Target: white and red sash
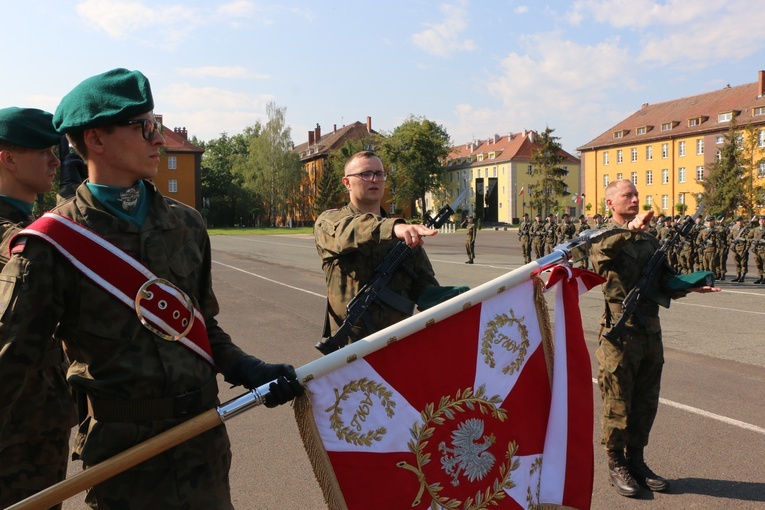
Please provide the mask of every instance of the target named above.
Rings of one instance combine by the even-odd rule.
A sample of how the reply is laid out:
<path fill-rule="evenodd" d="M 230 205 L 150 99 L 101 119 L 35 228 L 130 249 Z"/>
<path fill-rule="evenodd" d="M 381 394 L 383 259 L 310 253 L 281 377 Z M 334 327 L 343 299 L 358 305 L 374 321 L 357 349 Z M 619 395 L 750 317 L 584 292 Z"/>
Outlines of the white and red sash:
<path fill-rule="evenodd" d="M 157 277 L 141 263 L 94 232 L 74 221 L 58 214 L 47 213 L 15 236 L 11 243 L 11 254 L 22 251 L 24 242 L 23 236 L 32 235 L 44 240 L 54 247 L 88 278 L 130 308 L 135 310 L 137 317 L 145 327 L 165 340 L 178 341 L 215 367 L 203 316 L 193 305 L 189 297 L 180 289 L 168 281 Z"/>

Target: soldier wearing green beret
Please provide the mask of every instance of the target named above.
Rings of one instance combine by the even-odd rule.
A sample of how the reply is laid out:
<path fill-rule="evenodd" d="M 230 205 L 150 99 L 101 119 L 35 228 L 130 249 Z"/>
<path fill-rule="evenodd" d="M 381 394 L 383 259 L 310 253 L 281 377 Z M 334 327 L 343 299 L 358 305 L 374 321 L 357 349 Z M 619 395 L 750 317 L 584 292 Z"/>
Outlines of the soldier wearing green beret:
<path fill-rule="evenodd" d="M 699 233 L 697 240 L 703 251 L 703 270 L 712 272 L 716 278 L 720 275 L 719 260 L 719 255 L 718 255 L 720 240 L 722 233 L 716 225 L 716 221 L 714 216 L 710 215 L 706 219 L 706 228 Z"/>
<path fill-rule="evenodd" d="M 519 225 L 518 236 L 522 251 L 524 262 L 524 264 L 531 262 L 531 252 L 532 234 L 531 236 L 532 223 L 529 219 L 529 214 L 524 212 L 523 219 Z"/>
<path fill-rule="evenodd" d="M 57 243 L 70 243 L 67 257 L 43 237 L 30 234 L 14 246 L 14 253 L 3 271 L 0 293 L 16 297 L 4 312 L 0 326 L 0 370 L 6 383 L 0 390 L 0 425 L 6 423 L 14 402 L 19 398 L 19 384 L 7 384 L 8 380 L 24 381 L 42 360 L 47 339 L 54 333 L 63 343 L 72 364 L 68 372 L 68 383 L 86 403 L 72 453 L 88 468 L 218 405 L 217 371 L 231 384 L 254 388 L 273 381 L 265 404 L 271 407 L 289 401 L 302 391 L 291 365 L 269 364 L 245 354 L 217 324 L 218 304 L 212 289 L 210 242 L 199 212 L 162 195 L 150 181 L 156 176 L 164 138 L 153 113 L 154 103 L 148 79 L 141 72 L 116 69 L 84 80 L 63 98 L 53 117 L 54 128 L 65 133 L 87 164 L 89 179 L 77 189 L 74 197 L 53 211 L 58 215 L 42 218 L 64 226 L 65 233 L 52 237 Z M 89 489 L 85 501 L 93 508 L 232 508 L 228 481 L 231 453 L 225 426 L 218 426 Z M 108 262 L 87 259 L 76 251 L 85 239 L 106 248 Z M 130 281 L 125 287 L 100 285 L 93 273 L 107 279 L 115 273 Z M 136 260 L 143 269 L 139 272 L 115 271 L 112 267 L 135 267 Z M 129 294 L 132 283 L 141 284 L 135 299 Z M 150 321 L 142 310 L 152 310 L 159 322 Z"/>
<path fill-rule="evenodd" d="M 749 241 L 749 235 L 750 229 L 749 225 L 745 223 L 742 216 L 738 216 L 735 220 L 735 224 L 730 227 L 727 241 L 733 254 L 734 262 L 736 266 L 737 276 L 730 281 L 735 282 L 743 282 L 748 271 Z"/>
<path fill-rule="evenodd" d="M 71 428 L 76 424 L 75 405 L 65 378 L 67 362 L 60 344 L 48 337 L 41 366 L 30 372 L 11 414 L 0 435 L 0 508 L 4 508 L 24 499 L 64 479 L 67 468 Z M 59 162 L 52 149 L 62 137 L 52 126 L 52 114 L 38 109 L 12 107 L 0 109 L 0 268 L 7 264 L 11 237 L 34 221 L 32 210 L 37 195 L 51 191 Z"/>
<path fill-rule="evenodd" d="M 667 307 L 672 299 L 684 296 L 688 290 L 698 292 L 715 292 L 720 290 L 710 286 L 701 286 L 684 290 L 672 290 L 673 272 L 665 268 L 643 293 L 648 298 L 640 300 L 636 313 L 626 321 L 626 327 L 618 342 L 613 343 L 603 336 L 621 317 L 623 300 L 638 282 L 645 266 L 659 247 L 659 241 L 647 232 L 654 211 L 639 214 L 640 206 L 636 186 L 629 180 L 611 181 L 605 191 L 606 206 L 613 212 L 613 221 L 603 234 L 592 239 L 589 257 L 595 271 L 606 279 L 603 288 L 605 306 L 596 358 L 598 362 L 598 383 L 603 401 L 603 413 L 601 419 L 601 441 L 607 453 L 610 482 L 622 496 L 631 497 L 639 495 L 641 485 L 653 491 L 668 490 L 669 482 L 652 471 L 645 462 L 644 453 L 658 408 L 660 383 L 664 360 L 659 317 L 659 305 Z"/>
<path fill-rule="evenodd" d="M 552 253 L 553 247 L 557 244 L 558 234 L 558 226 L 554 215 L 551 212 L 547 217 L 547 221 L 545 225 L 544 236 L 544 250 L 545 255 Z"/>
<path fill-rule="evenodd" d="M 758 220 L 759 225 L 751 230 L 749 239 L 751 248 L 750 249 L 753 255 L 758 273 L 758 278 L 752 283 L 757 284 L 765 284 L 765 216 L 761 215 Z"/>
<path fill-rule="evenodd" d="M 569 241 L 573 238 L 576 233 L 576 225 L 570 220 L 570 216 L 567 212 L 562 215 L 562 223 L 558 227 L 558 233 L 557 231 L 558 238 L 557 242 L 561 243 Z"/>
<path fill-rule="evenodd" d="M 535 258 L 538 259 L 544 256 L 544 242 L 546 229 L 546 225 L 541 214 L 537 213 L 535 217 L 535 221 L 533 222 L 530 230 L 532 238 L 532 246 Z"/>

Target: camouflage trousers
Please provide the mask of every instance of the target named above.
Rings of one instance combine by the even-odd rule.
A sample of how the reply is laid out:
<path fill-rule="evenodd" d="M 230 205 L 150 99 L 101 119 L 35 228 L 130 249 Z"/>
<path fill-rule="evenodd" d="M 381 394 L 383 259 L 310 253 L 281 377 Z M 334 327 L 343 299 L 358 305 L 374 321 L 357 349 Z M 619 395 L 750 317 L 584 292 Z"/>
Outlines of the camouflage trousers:
<path fill-rule="evenodd" d="M 465 245 L 468 258 L 472 261 L 475 257 L 475 240 L 471 241 L 467 240 Z"/>
<path fill-rule="evenodd" d="M 534 253 L 535 259 L 538 259 L 544 256 L 544 244 L 540 237 L 535 237 L 534 241 L 532 241 L 532 246 Z"/>
<path fill-rule="evenodd" d="M 163 509 L 186 510 L 233 510 L 230 495 L 229 472 L 231 461 L 231 451 L 226 449 L 217 459 L 195 466 L 187 467 L 175 466 L 171 469 L 157 470 L 129 470 L 115 476 L 88 490 L 85 501 L 92 509 L 107 510 L 148 510 Z"/>
<path fill-rule="evenodd" d="M 521 239 L 520 243 L 521 245 L 523 258 L 525 263 L 531 262 L 531 252 L 532 254 L 531 246 L 531 242 L 526 240 Z"/>
<path fill-rule="evenodd" d="M 664 362 L 661 332 L 650 334 L 636 334 L 625 331 L 622 336 L 623 348 L 618 348 L 601 336 L 596 355 L 598 362 L 598 383 L 603 402 L 601 425 L 602 430 L 601 441 L 606 450 L 621 451 L 627 446 L 641 448 L 647 445 L 651 429 L 658 409 L 661 377 Z"/>
<path fill-rule="evenodd" d="M 732 248 L 733 257 L 736 268 L 737 273 L 741 273 L 746 274 L 748 271 L 749 250 L 743 249 L 744 247 L 739 248 L 738 245 Z"/>
<path fill-rule="evenodd" d="M 5 508 L 31 496 L 65 478 L 68 460 L 70 429 L 62 430 L 46 431 L 46 436 L 39 438 L 25 438 L 21 441 L 14 441 L 7 444 L 0 449 L 0 508 Z M 60 509 L 61 505 L 52 508 Z"/>

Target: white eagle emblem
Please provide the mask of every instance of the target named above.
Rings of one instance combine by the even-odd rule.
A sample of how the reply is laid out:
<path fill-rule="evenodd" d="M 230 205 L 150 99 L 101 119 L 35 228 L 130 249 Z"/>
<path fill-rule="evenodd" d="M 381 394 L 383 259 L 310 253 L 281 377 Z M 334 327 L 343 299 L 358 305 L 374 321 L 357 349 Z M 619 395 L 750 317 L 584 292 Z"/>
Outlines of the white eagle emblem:
<path fill-rule="evenodd" d="M 459 425 L 456 430 L 452 432 L 452 444 L 454 448 L 447 448 L 445 442 L 441 442 L 438 447 L 439 451 L 444 454 L 441 459 L 442 466 L 446 474 L 452 476 L 451 485 L 459 486 L 458 476 L 462 473 L 471 482 L 482 479 L 492 468 L 496 460 L 493 454 L 487 451 L 496 441 L 495 435 L 483 436 L 484 422 L 476 417 L 467 420 Z M 477 443 L 479 439 L 483 439 L 483 443 Z"/>

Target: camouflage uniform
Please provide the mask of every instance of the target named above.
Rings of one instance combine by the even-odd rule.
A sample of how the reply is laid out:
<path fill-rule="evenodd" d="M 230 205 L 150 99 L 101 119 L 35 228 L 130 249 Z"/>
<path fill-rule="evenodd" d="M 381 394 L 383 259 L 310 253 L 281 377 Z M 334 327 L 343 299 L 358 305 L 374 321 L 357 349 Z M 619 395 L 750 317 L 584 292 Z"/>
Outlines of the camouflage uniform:
<path fill-rule="evenodd" d="M 524 263 L 528 263 L 531 262 L 531 240 L 532 236 L 531 233 L 532 223 L 528 219 L 524 219 L 519 226 L 518 234 L 523 256 Z"/>
<path fill-rule="evenodd" d="M 752 229 L 750 233 L 750 241 L 751 247 L 750 249 L 753 255 L 758 272 L 758 279 L 753 283 L 765 283 L 765 227 L 761 225 Z"/>
<path fill-rule="evenodd" d="M 81 395 L 87 395 L 89 411 L 75 438 L 74 457 L 82 460 L 85 469 L 217 405 L 216 369 L 179 343 L 163 340 L 141 325 L 134 312 L 83 275 L 48 243 L 30 236 L 21 254 L 14 255 L 3 271 L 2 293 L 14 299 L 5 301 L 0 326 L 0 371 L 7 380 L 24 380 L 42 358 L 53 330 L 63 342 L 72 364 L 68 372 L 68 383 Z M 200 215 L 194 210 L 162 195 L 146 180 L 150 208 L 141 228 L 115 216 L 96 199 L 85 185 L 78 187 L 75 198 L 59 207 L 56 211 L 101 234 L 104 238 L 148 267 L 157 277 L 170 280 L 189 296 L 204 318 L 217 369 L 226 375 L 245 354 L 217 324 L 218 304 L 212 290 L 210 242 Z M 90 489 L 85 500 L 94 508 L 231 508 L 228 479 L 231 455 L 226 426 L 218 426 Z M 9 409 L 21 392 L 15 385 L 4 384 L 0 393 L 0 423 L 7 421 Z"/>
<path fill-rule="evenodd" d="M 535 220 L 531 226 L 532 246 L 536 260 L 544 256 L 545 223 L 544 220 Z"/>
<path fill-rule="evenodd" d="M 394 225 L 405 220 L 388 218 L 383 210 L 381 217 L 370 213 L 363 214 L 351 203 L 342 208 L 323 212 L 317 219 L 314 229 L 317 250 L 321 259 L 327 285 L 328 313 L 331 319 L 333 332 L 342 324 L 345 317 L 347 304 L 373 276 L 377 267 L 397 241 L 393 233 Z M 406 318 L 412 314 L 414 304 L 424 289 L 438 285 L 433 269 L 425 251 L 417 246 L 388 283 L 388 289 L 400 297 L 399 304 L 403 303 L 410 309 L 407 313 L 385 304 L 373 303 L 369 306 L 367 314 L 371 320 L 372 325 L 356 324 L 351 333 L 350 340 L 354 341 Z"/>
<path fill-rule="evenodd" d="M 463 225 L 467 228 L 465 244 L 466 248 L 466 252 L 468 257 L 468 262 L 472 264 L 475 257 L 475 243 L 477 232 L 477 228 L 475 222 L 466 221 L 468 222 Z"/>
<path fill-rule="evenodd" d="M 67 367 L 61 346 L 49 338 L 45 347 L 41 368 L 28 373 L 25 385 L 12 409 L 0 436 L 0 508 L 4 508 L 25 499 L 65 478 L 68 460 L 70 431 L 76 423 L 76 411 L 73 399 L 64 375 Z M 9 244 L 13 235 L 35 220 L 7 201 L 0 199 L 0 230 L 3 239 L 0 245 L 0 268 L 8 262 Z"/>
<path fill-rule="evenodd" d="M 580 218 L 580 223 L 578 227 L 577 226 L 576 236 L 580 236 L 587 230 L 591 228 L 584 218 Z M 589 261 L 587 256 L 584 256 L 580 262 L 580 267 L 587 269 L 589 268 Z"/>
<path fill-rule="evenodd" d="M 662 284 L 673 275 L 667 270 L 660 274 L 645 294 L 652 299 L 642 299 L 636 312 L 626 323 L 626 328 L 622 336 L 623 346 L 619 349 L 601 335 L 596 355 L 599 364 L 598 381 L 603 403 L 601 443 L 610 451 L 623 451 L 624 447 L 641 448 L 647 445 L 651 428 L 658 409 L 660 382 L 664 360 L 658 305 L 668 306 L 671 298 L 681 297 L 685 292 L 669 294 Z M 589 257 L 595 271 L 607 280 L 602 287 L 606 305 L 601 324 L 601 333 L 606 332 L 619 319 L 623 300 L 640 278 L 643 268 L 659 246 L 657 239 L 646 233 L 633 233 L 618 225 L 607 233 L 595 239 L 590 249 Z"/>
<path fill-rule="evenodd" d="M 718 254 L 720 231 L 714 226 L 706 226 L 698 235 L 697 242 L 701 247 L 703 251 L 703 270 L 712 272 L 716 279 L 719 274 L 719 258 Z"/>
<path fill-rule="evenodd" d="M 574 236 L 576 232 L 576 225 L 570 221 L 564 221 L 558 228 L 558 243 L 560 243 L 571 240 Z"/>
<path fill-rule="evenodd" d="M 729 228 L 728 242 L 733 255 L 734 262 L 736 267 L 737 277 L 733 281 L 743 282 L 748 271 L 749 241 L 748 237 L 750 230 L 749 226 L 745 224 L 740 225 L 735 224 Z"/>
<path fill-rule="evenodd" d="M 558 237 L 558 227 L 554 220 L 549 218 L 544 231 L 544 253 L 547 254 L 553 253 L 552 252 L 553 247 L 556 246 Z"/>
<path fill-rule="evenodd" d="M 720 280 L 724 282 L 727 270 L 727 261 L 729 253 L 729 246 L 728 239 L 730 234 L 729 231 L 729 227 L 723 224 L 721 219 L 717 226 L 718 232 L 718 250 L 717 250 L 719 274 L 716 276 Z"/>

